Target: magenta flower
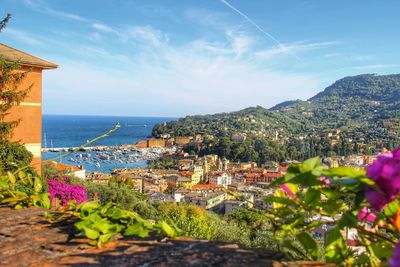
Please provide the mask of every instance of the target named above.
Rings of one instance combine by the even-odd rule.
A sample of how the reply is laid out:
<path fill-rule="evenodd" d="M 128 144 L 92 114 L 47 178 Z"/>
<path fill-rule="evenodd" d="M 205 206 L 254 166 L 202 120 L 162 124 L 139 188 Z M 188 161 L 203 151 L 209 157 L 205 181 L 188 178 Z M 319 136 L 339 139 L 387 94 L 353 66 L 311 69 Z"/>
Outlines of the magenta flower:
<path fill-rule="evenodd" d="M 87 201 L 87 196 L 86 189 L 84 186 L 80 185 L 70 185 L 61 181 L 55 179 L 51 179 L 47 181 L 48 185 L 48 191 L 50 194 L 50 201 L 51 201 L 55 198 L 59 198 L 61 203 L 61 205 L 67 205 L 69 201 L 74 200 L 75 200 L 77 204 L 82 202 Z"/>
<path fill-rule="evenodd" d="M 371 205 L 375 209 L 379 211 L 383 208 L 400 194 L 400 147 L 393 151 L 394 152 L 379 155 L 375 161 L 371 165 L 366 168 L 368 176 L 374 180 L 378 187 L 379 187 L 380 191 L 372 188 L 366 188 L 365 193 L 368 200 Z"/>
<path fill-rule="evenodd" d="M 359 212 L 357 216 L 358 220 L 358 221 L 367 222 L 374 222 L 376 218 L 376 215 L 372 213 L 371 212 L 369 208 L 363 207 Z"/>
<path fill-rule="evenodd" d="M 399 241 L 396 245 L 394 251 L 393 249 L 393 254 L 391 259 L 390 260 L 390 266 L 393 267 L 400 267 L 400 243 Z"/>
<path fill-rule="evenodd" d="M 327 177 L 322 176 L 321 178 L 320 176 L 320 181 L 321 181 L 327 185 L 330 185 L 331 183 L 330 179 Z"/>

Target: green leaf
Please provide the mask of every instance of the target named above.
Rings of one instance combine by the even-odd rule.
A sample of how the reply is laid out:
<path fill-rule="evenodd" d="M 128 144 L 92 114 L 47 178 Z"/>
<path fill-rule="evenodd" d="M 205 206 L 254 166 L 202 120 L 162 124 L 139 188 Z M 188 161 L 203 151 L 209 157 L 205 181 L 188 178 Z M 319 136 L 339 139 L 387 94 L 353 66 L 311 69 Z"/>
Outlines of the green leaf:
<path fill-rule="evenodd" d="M 170 237 L 174 237 L 176 236 L 176 232 L 175 231 L 169 224 L 164 221 L 162 221 L 160 225 L 160 226 L 162 230 L 166 235 Z"/>
<path fill-rule="evenodd" d="M 125 230 L 124 235 L 124 236 L 128 236 L 139 235 L 144 229 L 142 224 L 137 222 L 135 224 L 131 225 Z"/>
<path fill-rule="evenodd" d="M 281 204 L 290 205 L 296 206 L 298 204 L 292 200 L 288 198 L 284 197 L 270 196 L 268 196 L 264 198 L 264 202 L 268 203 L 272 203 L 273 202 Z"/>
<path fill-rule="evenodd" d="M 378 259 L 382 260 L 385 259 L 389 259 L 391 258 L 394 247 L 393 245 L 387 242 L 384 242 L 380 243 L 373 243 L 370 247 L 370 248 Z"/>
<path fill-rule="evenodd" d="M 313 260 L 316 260 L 318 256 L 318 247 L 315 241 L 308 233 L 304 232 L 303 232 L 296 235 L 296 239 L 299 241 L 302 246 L 307 252 L 307 253 L 311 255 Z"/>
<path fill-rule="evenodd" d="M 360 191 L 356 193 L 354 202 L 354 206 L 355 208 L 359 208 L 361 204 L 364 200 L 365 199 L 365 195 L 364 191 Z"/>
<path fill-rule="evenodd" d="M 306 193 L 304 197 L 304 201 L 306 205 L 315 204 L 319 202 L 321 197 L 321 192 L 318 190 L 310 188 Z"/>
<path fill-rule="evenodd" d="M 321 189 L 322 194 L 326 196 L 327 198 L 332 199 L 336 199 L 340 194 L 341 193 L 336 190 L 326 188 L 322 188 L 324 189 Z"/>
<path fill-rule="evenodd" d="M 347 246 L 345 241 L 339 230 L 340 229 L 334 228 L 327 232 L 327 236 L 325 244 L 325 253 L 326 261 L 330 263 L 342 264 L 345 260 L 345 255 L 347 255 Z"/>
<path fill-rule="evenodd" d="M 335 176 L 340 177 L 349 177 L 354 178 L 363 177 L 367 174 L 366 173 L 364 169 L 358 169 L 346 166 L 342 166 L 342 167 L 333 168 L 326 170 L 323 171 L 323 175 L 327 176 L 331 176 L 331 177 Z"/>
<path fill-rule="evenodd" d="M 315 167 L 320 166 L 320 158 L 318 157 L 313 157 L 315 158 L 311 158 L 304 161 L 300 168 L 302 171 L 303 172 L 310 171 L 314 169 Z"/>
<path fill-rule="evenodd" d="M 85 217 L 89 215 L 91 213 L 96 209 L 100 207 L 101 206 L 99 202 L 95 201 L 89 201 L 87 202 L 83 202 L 82 204 L 78 205 L 77 209 L 80 210 L 81 217 Z"/>
<path fill-rule="evenodd" d="M 42 187 L 42 183 L 40 179 L 41 178 L 35 177 L 34 180 L 34 191 L 38 193 L 41 192 L 43 185 Z"/>
<path fill-rule="evenodd" d="M 298 248 L 294 246 L 293 245 L 291 240 L 287 240 L 287 239 L 283 241 L 282 240 L 281 246 L 284 248 L 288 249 L 288 250 L 297 254 L 303 257 L 303 258 L 307 258 L 307 254 L 306 256 L 303 251 L 302 251 Z"/>
<path fill-rule="evenodd" d="M 98 238 L 100 236 L 99 232 L 93 229 L 87 228 L 89 227 L 84 227 L 83 229 L 86 237 L 93 240 Z"/>
<path fill-rule="evenodd" d="M 124 217 L 125 214 L 124 214 L 123 210 L 122 210 L 118 208 L 112 208 L 108 209 L 108 210 L 106 214 L 107 216 L 113 219 L 119 219 L 123 217 Z"/>
<path fill-rule="evenodd" d="M 51 207 L 51 203 L 49 197 L 49 193 L 44 193 L 40 195 L 42 199 L 43 208 L 50 209 Z"/>
<path fill-rule="evenodd" d="M 113 233 L 107 233 L 109 234 L 104 234 L 99 236 L 99 242 L 100 244 L 104 244 L 110 241 L 111 239 L 115 234 Z"/>
<path fill-rule="evenodd" d="M 22 171 L 19 171 L 18 174 L 19 179 L 20 179 L 23 184 L 26 184 L 27 182 L 25 178 L 26 177 L 26 173 Z"/>
<path fill-rule="evenodd" d="M 358 220 L 356 216 L 350 211 L 345 211 L 347 212 L 344 212 L 341 218 L 338 222 L 337 225 L 339 229 L 342 229 L 346 227 L 352 228 L 357 226 L 358 222 Z"/>
<path fill-rule="evenodd" d="M 386 206 L 384 209 L 384 213 L 387 217 L 392 218 L 397 212 L 400 208 L 400 203 L 398 199 L 395 199 L 387 205 Z"/>
<path fill-rule="evenodd" d="M 109 231 L 112 226 L 108 221 L 102 220 L 97 220 L 93 223 L 92 228 L 93 228 L 99 231 L 104 234 L 109 233 Z"/>
<path fill-rule="evenodd" d="M 11 184 L 15 184 L 16 183 L 16 179 L 13 173 L 12 173 L 8 171 L 7 173 L 8 179 Z"/>

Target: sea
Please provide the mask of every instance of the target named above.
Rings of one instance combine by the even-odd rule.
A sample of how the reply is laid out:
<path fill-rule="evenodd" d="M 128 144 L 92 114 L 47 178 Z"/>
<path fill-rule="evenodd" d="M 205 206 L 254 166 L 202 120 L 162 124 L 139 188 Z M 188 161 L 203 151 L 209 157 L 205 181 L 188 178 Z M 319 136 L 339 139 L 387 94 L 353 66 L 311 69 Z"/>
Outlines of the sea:
<path fill-rule="evenodd" d="M 88 116 L 66 115 L 43 115 L 42 147 L 47 148 L 72 147 L 79 147 L 87 141 L 99 136 L 113 128 L 116 123 L 120 123 L 120 128 L 108 136 L 89 145 L 91 146 L 117 146 L 127 144 L 134 144 L 151 136 L 152 127 L 156 124 L 174 120 L 178 118 L 154 117 L 135 117 L 113 116 Z M 63 152 L 48 152 L 42 154 L 43 159 L 51 159 L 55 161 L 73 165 L 83 165 L 88 172 L 97 172 L 110 173 L 111 169 L 116 168 L 126 168 L 145 167 L 148 163 L 143 160 L 135 162 L 120 162 L 116 161 L 104 162 L 99 163 L 92 160 L 95 152 L 88 152 L 84 154 L 86 160 L 79 160 L 82 156 L 82 152 L 75 152 L 69 156 L 62 157 Z"/>

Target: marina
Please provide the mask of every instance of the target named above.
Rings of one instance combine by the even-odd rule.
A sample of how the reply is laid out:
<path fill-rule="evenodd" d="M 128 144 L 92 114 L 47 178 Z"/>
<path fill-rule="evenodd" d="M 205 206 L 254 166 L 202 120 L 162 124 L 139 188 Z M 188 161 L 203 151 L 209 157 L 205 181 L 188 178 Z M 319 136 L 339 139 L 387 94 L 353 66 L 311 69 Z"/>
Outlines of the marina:
<path fill-rule="evenodd" d="M 46 149 L 42 150 L 45 159 L 53 159 L 58 162 L 62 162 L 77 166 L 82 166 L 90 172 L 93 171 L 98 171 L 108 173 L 114 168 L 139 167 L 144 167 L 147 165 L 147 161 L 157 159 L 163 155 L 173 153 L 176 151 L 176 147 L 164 148 L 136 148 L 133 146 L 128 146 L 104 146 L 88 147 L 82 148 L 64 157 L 63 156 L 64 153 L 73 151 L 77 149 L 76 147 L 70 147 Z"/>

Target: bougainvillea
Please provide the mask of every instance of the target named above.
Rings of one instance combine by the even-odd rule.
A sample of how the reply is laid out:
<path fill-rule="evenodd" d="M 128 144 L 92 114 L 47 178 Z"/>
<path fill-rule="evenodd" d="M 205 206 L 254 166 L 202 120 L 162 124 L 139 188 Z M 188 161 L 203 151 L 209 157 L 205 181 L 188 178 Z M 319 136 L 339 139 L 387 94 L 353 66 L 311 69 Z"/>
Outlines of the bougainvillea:
<path fill-rule="evenodd" d="M 368 176 L 373 179 L 379 188 L 378 189 L 368 188 L 364 191 L 368 200 L 371 205 L 375 209 L 379 211 L 396 198 L 400 193 L 400 147 L 392 152 L 379 155 L 376 161 L 372 164 L 366 168 Z"/>
<path fill-rule="evenodd" d="M 375 162 L 366 168 L 367 174 L 376 184 L 378 188 L 366 188 L 365 194 L 369 202 L 374 209 L 380 211 L 386 207 L 390 203 L 398 202 L 396 201 L 400 195 L 400 147 L 390 153 L 380 154 Z M 390 266 L 400 266 L 400 242 L 398 242 L 393 252 L 393 255 L 390 261 Z M 400 230 L 400 210 L 398 210 L 391 219 L 391 222 L 394 228 L 398 231 Z"/>
<path fill-rule="evenodd" d="M 61 205 L 67 205 L 69 201 L 74 200 L 75 200 L 77 204 L 82 202 L 87 201 L 87 195 L 85 186 L 81 185 L 71 185 L 65 182 L 63 182 L 58 179 L 50 179 L 47 181 L 48 185 L 48 191 L 50 194 L 50 201 L 51 201 L 55 198 L 59 199 L 61 203 Z"/>

